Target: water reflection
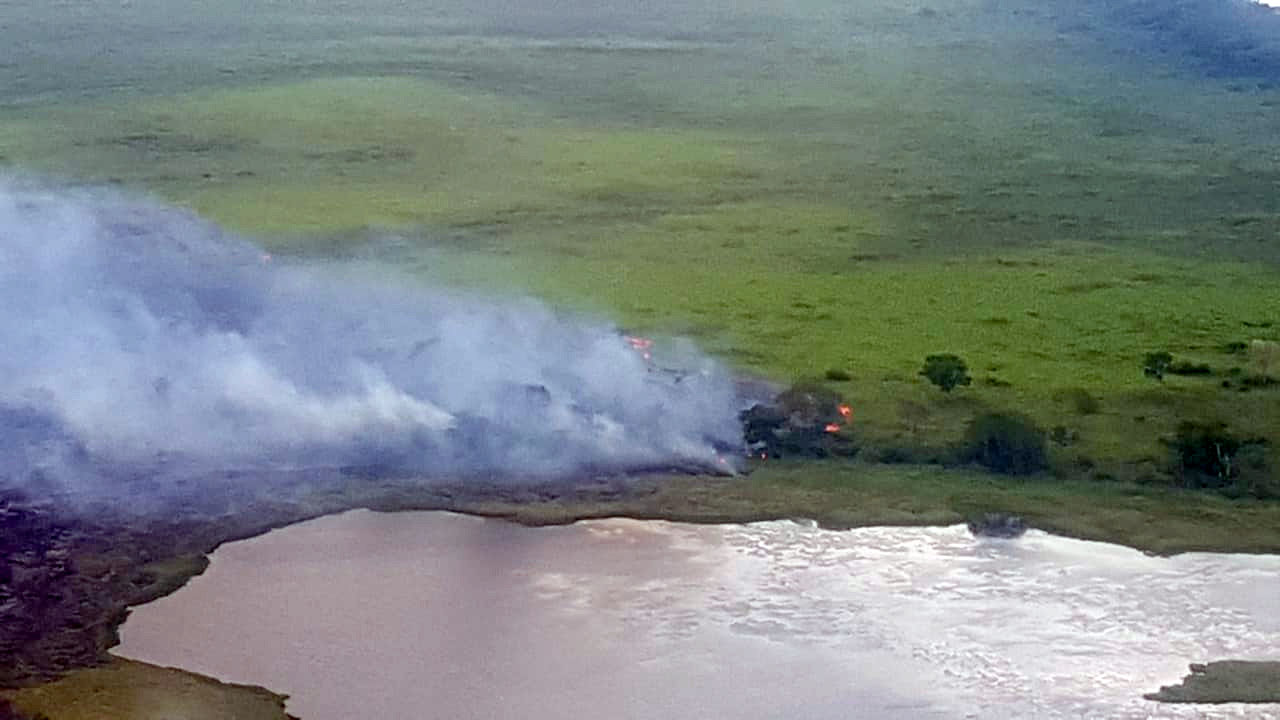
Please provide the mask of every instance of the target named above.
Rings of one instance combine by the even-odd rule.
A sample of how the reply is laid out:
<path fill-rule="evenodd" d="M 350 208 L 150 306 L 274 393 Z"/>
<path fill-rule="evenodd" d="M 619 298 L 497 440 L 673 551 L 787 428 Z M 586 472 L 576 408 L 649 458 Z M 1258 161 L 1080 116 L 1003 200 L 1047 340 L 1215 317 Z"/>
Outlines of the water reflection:
<path fill-rule="evenodd" d="M 1280 645 L 1280 624 L 1272 610 L 1280 589 L 1280 557 L 1192 554 L 1164 560 L 1115 546 L 1069 540 L 1032 532 L 1019 541 L 974 541 L 963 528 L 876 528 L 837 533 L 788 522 L 716 527 L 608 519 L 540 530 L 443 513 L 380 514 L 357 512 L 300 525 L 219 549 L 208 572 L 171 597 L 139 609 L 124 627 L 121 654 L 290 693 L 290 711 L 310 720 L 362 717 L 520 718 L 593 716 L 614 718 L 1257 717 L 1258 708 L 1227 705 L 1206 710 L 1150 704 L 1140 694 L 1180 678 L 1187 662 L 1227 657 L 1258 659 Z"/>

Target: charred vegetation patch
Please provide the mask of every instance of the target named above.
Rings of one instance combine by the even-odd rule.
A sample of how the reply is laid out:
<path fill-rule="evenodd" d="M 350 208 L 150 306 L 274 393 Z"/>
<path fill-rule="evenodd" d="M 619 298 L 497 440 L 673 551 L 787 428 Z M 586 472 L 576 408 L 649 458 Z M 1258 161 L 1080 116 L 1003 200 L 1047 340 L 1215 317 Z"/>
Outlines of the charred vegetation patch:
<path fill-rule="evenodd" d="M 759 403 L 740 414 L 748 454 L 762 459 L 790 457 L 854 457 L 859 450 L 846 426 L 853 411 L 837 392 L 815 381 L 802 381 L 780 393 L 770 403 Z"/>

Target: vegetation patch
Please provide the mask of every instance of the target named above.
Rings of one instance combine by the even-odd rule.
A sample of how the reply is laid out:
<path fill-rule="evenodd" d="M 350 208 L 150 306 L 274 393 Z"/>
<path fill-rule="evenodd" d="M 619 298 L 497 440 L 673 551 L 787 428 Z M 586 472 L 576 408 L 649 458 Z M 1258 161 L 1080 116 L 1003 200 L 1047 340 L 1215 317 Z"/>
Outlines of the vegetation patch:
<path fill-rule="evenodd" d="M 1280 483 L 1273 482 L 1268 470 L 1265 450 L 1266 440 L 1261 438 L 1244 439 L 1229 431 L 1224 423 L 1185 421 L 1178 425 L 1176 433 L 1168 443 L 1173 455 L 1177 473 L 1187 487 L 1212 489 L 1235 494 L 1246 494 L 1264 497 L 1280 494 Z"/>
<path fill-rule="evenodd" d="M 961 454 L 962 459 L 974 462 L 994 472 L 1009 475 L 1029 475 L 1046 470 L 1049 466 L 1045 432 L 1026 416 L 1003 413 L 986 413 L 974 419 L 967 429 Z"/>
<path fill-rule="evenodd" d="M 117 658 L 100 667 L 77 670 L 54 682 L 9 693 L 9 700 L 18 714 L 13 720 L 167 720 L 178 717 L 194 720 L 224 720 L 229 717 L 244 720 L 289 720 L 284 708 L 285 697 L 257 687 L 229 684 L 191 673 Z"/>
<path fill-rule="evenodd" d="M 1219 661 L 1206 664 L 1190 664 L 1190 672 L 1179 685 L 1165 686 L 1158 691 L 1144 695 L 1146 699 L 1169 703 L 1280 703 L 1280 662 L 1236 661 Z"/>
<path fill-rule="evenodd" d="M 1015 43 L 955 43 L 957 37 L 990 38 L 989 18 L 974 9 L 948 11 L 945 31 L 887 5 L 859 20 L 868 37 L 890 20 L 910 42 L 884 46 L 922 70 L 908 87 L 887 65 L 854 53 L 813 65 L 725 44 L 693 66 L 678 52 L 576 54 L 551 48 L 536 55 L 496 40 L 477 53 L 457 53 L 458 37 L 417 49 L 444 69 L 403 74 L 403 63 L 379 77 L 377 65 L 330 63 L 331 78 L 282 69 L 263 84 L 243 84 L 0 110 L 0 154 L 15 167 L 154 193 L 256 237 L 274 252 L 339 257 L 380 252 L 379 237 L 396 235 L 394 262 L 425 279 L 498 293 L 527 293 L 649 333 L 687 334 L 731 365 L 786 383 L 802 377 L 828 377 L 857 410 L 845 431 L 890 458 L 935 457 L 959 441 L 980 412 L 1021 413 L 1043 428 L 1070 427 L 1070 456 L 1091 459 L 1089 475 L 1177 482 L 1164 461 L 1155 472 L 1143 458 L 1166 456 L 1165 439 L 1187 418 L 1229 417 L 1241 435 L 1265 437 L 1268 467 L 1280 467 L 1280 409 L 1274 401 L 1275 363 L 1251 355 L 1253 342 L 1276 343 L 1274 222 L 1277 198 L 1260 162 L 1274 134 L 1257 96 L 1151 71 L 1147 61 L 1098 63 L 1094 46 L 1076 46 L 1039 12 L 1013 16 Z M 963 359 L 972 382 L 941 393 L 918 370 L 921 358 L 942 350 Z M 1071 57 L 1048 82 L 1025 58 L 1046 42 Z M 1242 371 L 1207 382 L 1199 366 L 1221 348 Z M 1088 96 L 1101 71 L 1129 82 L 1130 93 Z M 1140 359 L 1155 351 L 1170 353 L 1168 363 L 1151 365 L 1150 383 Z M 1059 388 L 1077 388 L 1093 401 L 1056 398 Z"/>
<path fill-rule="evenodd" d="M 956 386 L 966 386 L 971 384 L 971 380 L 966 363 L 959 357 L 953 354 L 933 354 L 926 357 L 923 368 L 917 373 L 926 378 L 945 393 L 950 393 Z"/>

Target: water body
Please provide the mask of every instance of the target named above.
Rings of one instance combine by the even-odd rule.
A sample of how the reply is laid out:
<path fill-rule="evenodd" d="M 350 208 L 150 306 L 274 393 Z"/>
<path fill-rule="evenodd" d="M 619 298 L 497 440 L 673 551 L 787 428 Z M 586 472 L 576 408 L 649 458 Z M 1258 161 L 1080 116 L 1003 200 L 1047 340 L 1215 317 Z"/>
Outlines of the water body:
<path fill-rule="evenodd" d="M 1123 547 L 1067 539 L 1033 531 L 1018 541 L 976 540 L 963 528 L 870 528 L 837 533 L 792 521 L 715 526 L 610 519 L 539 529 L 444 513 L 379 514 L 358 511 L 305 523 L 218 549 L 207 572 L 176 593 L 137 610 L 123 628 L 120 655 L 288 692 L 290 711 L 308 720 L 376 718 L 959 718 L 1252 718 L 1280 716 L 1280 706 L 1167 706 L 1141 700 L 1141 694 L 1180 679 L 1189 660 L 1267 658 L 1280 644 L 1280 557 L 1209 554 L 1156 558 Z"/>

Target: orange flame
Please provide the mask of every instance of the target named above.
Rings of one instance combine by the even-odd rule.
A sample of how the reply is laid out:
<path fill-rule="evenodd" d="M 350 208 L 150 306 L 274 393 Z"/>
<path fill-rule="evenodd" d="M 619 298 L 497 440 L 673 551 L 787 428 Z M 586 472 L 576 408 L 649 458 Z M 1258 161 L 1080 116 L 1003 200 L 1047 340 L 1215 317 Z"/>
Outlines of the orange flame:
<path fill-rule="evenodd" d="M 841 425 L 834 423 L 828 423 L 825 427 L 825 431 L 828 433 L 838 433 L 841 429 Z"/>
<path fill-rule="evenodd" d="M 846 404 L 838 404 L 838 410 L 841 416 L 845 418 L 851 417 L 852 411 L 850 406 Z"/>

